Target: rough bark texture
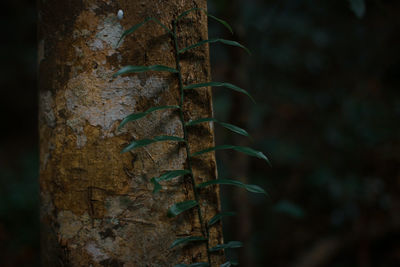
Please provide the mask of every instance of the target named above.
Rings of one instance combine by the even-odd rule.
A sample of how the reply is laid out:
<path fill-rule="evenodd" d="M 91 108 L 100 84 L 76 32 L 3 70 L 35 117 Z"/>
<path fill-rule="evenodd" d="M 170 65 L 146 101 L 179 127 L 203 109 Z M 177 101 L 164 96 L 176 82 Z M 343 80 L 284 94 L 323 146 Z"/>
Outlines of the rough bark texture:
<path fill-rule="evenodd" d="M 169 27 L 174 18 L 183 11 L 195 7 L 206 8 L 206 0 L 179 1 L 175 0 L 168 1 L 152 0 L 141 1 L 61 0 L 39 0 L 39 21 L 40 161 L 42 262 L 44 266 L 170 266 L 180 263 L 207 261 L 205 246 L 200 244 L 169 249 L 172 241 L 179 237 L 191 235 L 201 235 L 199 223 L 195 209 L 173 219 L 166 217 L 167 209 L 174 203 L 185 200 L 193 199 L 191 184 L 181 178 L 167 184 L 159 194 L 152 194 L 151 178 L 165 171 L 184 168 L 186 157 L 185 148 L 171 142 L 161 142 L 124 154 L 120 154 L 121 149 L 134 139 L 150 138 L 159 135 L 183 135 L 178 114 L 172 110 L 155 112 L 136 122 L 131 123 L 121 131 L 117 131 L 118 124 L 126 115 L 159 105 L 178 105 L 179 90 L 176 75 L 155 72 L 132 75 L 112 79 L 111 75 L 123 65 L 146 65 L 161 64 L 175 67 L 174 51 L 171 38 L 157 24 L 149 23 L 132 35 L 128 37 L 117 47 L 117 41 L 124 30 L 150 16 L 156 17 Z M 210 81 L 208 46 L 204 46 L 186 55 L 182 60 L 184 84 Z M 184 47 L 207 37 L 207 18 L 203 13 L 194 12 L 178 25 L 180 47 Z M 190 92 L 185 107 L 185 120 L 212 116 L 211 95 L 210 88 Z M 215 154 L 209 153 L 195 160 L 193 168 L 197 183 L 216 178 Z M 214 145 L 212 126 L 207 124 L 192 129 L 188 133 L 192 152 Z M 206 221 L 219 211 L 219 195 L 216 187 L 202 190 L 200 204 Z M 211 228 L 210 247 L 222 242 L 221 224 Z M 212 259 L 213 267 L 223 262 L 223 254 L 213 254 Z M 124 10 L 124 19 L 118 20 L 116 16 L 119 9 Z"/>

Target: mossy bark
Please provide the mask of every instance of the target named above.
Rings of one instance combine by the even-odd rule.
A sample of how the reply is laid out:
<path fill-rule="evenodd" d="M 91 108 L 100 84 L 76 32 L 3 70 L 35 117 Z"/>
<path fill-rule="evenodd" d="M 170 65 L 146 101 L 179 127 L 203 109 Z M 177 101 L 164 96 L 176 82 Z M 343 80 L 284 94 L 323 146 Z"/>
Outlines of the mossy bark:
<path fill-rule="evenodd" d="M 151 178 L 165 171 L 184 168 L 186 164 L 186 152 L 183 146 L 170 142 L 161 142 L 120 155 L 120 150 L 132 140 L 153 137 L 157 135 L 183 135 L 178 113 L 173 110 L 155 112 L 136 122 L 131 123 L 121 131 L 117 130 L 118 124 L 126 115 L 160 105 L 175 105 L 180 102 L 177 75 L 154 72 L 112 78 L 112 74 L 124 65 L 148 65 L 159 64 L 175 67 L 174 47 L 171 39 L 161 27 L 150 22 L 117 46 L 118 39 L 124 30 L 152 15 L 171 28 L 171 21 L 180 13 L 194 7 L 206 8 L 206 0 L 182 1 L 155 1 L 48 0 L 39 2 L 39 63 L 40 110 L 39 114 L 40 132 L 40 162 L 42 266 L 173 266 L 179 263 L 207 262 L 206 247 L 200 243 L 194 245 L 169 249 L 170 243 L 178 237 L 202 234 L 196 211 L 192 210 L 176 218 L 167 218 L 166 211 L 174 203 L 194 198 L 190 181 L 180 178 L 166 184 L 160 193 L 152 194 Z M 208 46 L 203 46 L 184 56 L 181 61 L 184 84 L 210 81 L 210 72 Z M 178 25 L 179 45 L 183 47 L 207 38 L 207 18 L 203 12 L 193 12 Z M 212 116 L 212 101 L 210 88 L 204 88 L 188 93 L 184 107 L 185 120 Z M 192 152 L 215 145 L 212 125 L 206 124 L 189 129 L 189 142 Z M 208 153 L 193 162 L 196 184 L 217 177 L 214 153 Z M 217 187 L 200 191 L 200 206 L 206 222 L 219 211 L 219 196 Z M 215 225 L 210 232 L 210 247 L 222 242 L 221 225 Z M 224 258 L 222 254 L 212 254 L 212 267 L 222 263 Z M 120 8 L 124 11 L 124 19 L 118 20 L 117 13 Z"/>

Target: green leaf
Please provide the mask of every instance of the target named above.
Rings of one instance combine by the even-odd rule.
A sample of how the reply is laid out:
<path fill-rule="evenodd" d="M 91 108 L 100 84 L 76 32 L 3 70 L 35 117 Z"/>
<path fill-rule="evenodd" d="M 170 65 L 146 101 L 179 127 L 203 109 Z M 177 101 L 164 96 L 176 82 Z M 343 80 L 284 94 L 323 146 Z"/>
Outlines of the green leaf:
<path fill-rule="evenodd" d="M 221 145 L 217 146 L 209 148 L 196 152 L 191 155 L 192 157 L 196 156 L 209 152 L 219 150 L 223 150 L 230 149 L 247 154 L 248 155 L 259 158 L 264 160 L 270 165 L 271 165 L 267 157 L 261 152 L 248 147 L 241 146 L 225 145 Z"/>
<path fill-rule="evenodd" d="M 265 190 L 258 186 L 257 185 L 245 184 L 239 181 L 230 179 L 214 179 L 197 185 L 198 188 L 202 188 L 210 185 L 214 185 L 218 184 L 223 185 L 232 185 L 243 188 L 250 192 L 255 193 L 259 193 L 263 194 L 268 195 Z"/>
<path fill-rule="evenodd" d="M 231 241 L 225 244 L 220 244 L 214 247 L 209 250 L 211 252 L 213 252 L 221 250 L 228 248 L 238 248 L 243 247 L 243 243 L 238 241 Z"/>
<path fill-rule="evenodd" d="M 241 135 L 249 137 L 249 135 L 246 130 L 243 129 L 237 126 L 227 123 L 222 122 L 218 122 L 220 125 L 238 134 L 242 134 Z"/>
<path fill-rule="evenodd" d="M 172 243 L 170 248 L 173 248 L 179 245 L 186 244 L 190 242 L 202 241 L 206 241 L 207 239 L 207 238 L 200 236 L 189 236 L 191 237 L 186 237 L 177 239 Z"/>
<path fill-rule="evenodd" d="M 220 267 L 225 267 L 236 266 L 239 264 L 237 263 L 239 262 L 235 261 L 229 260 L 231 261 L 228 261 L 220 265 Z"/>
<path fill-rule="evenodd" d="M 194 200 L 190 200 L 188 201 L 180 202 L 175 204 L 169 208 L 168 213 L 167 212 L 168 217 L 174 217 L 185 211 L 190 209 L 198 205 L 198 203 Z"/>
<path fill-rule="evenodd" d="M 191 12 L 199 10 L 199 11 L 203 11 L 208 17 L 213 19 L 220 23 L 224 26 L 233 34 L 233 32 L 232 28 L 227 22 L 212 15 L 208 13 L 205 9 L 199 8 L 193 8 L 186 11 L 185 11 L 179 15 L 176 21 L 180 20 L 182 18 L 187 15 Z"/>
<path fill-rule="evenodd" d="M 118 130 L 119 130 L 128 122 L 137 120 L 145 116 L 154 111 L 168 109 L 179 109 L 180 107 L 176 105 L 171 105 L 169 106 L 162 106 L 154 107 L 150 108 L 143 112 L 135 113 L 129 115 L 123 119 L 118 128 Z"/>
<path fill-rule="evenodd" d="M 184 87 L 184 90 L 189 90 L 198 88 L 203 87 L 210 87 L 208 86 L 217 87 L 224 87 L 238 92 L 242 93 L 246 95 L 255 103 L 255 101 L 251 95 L 245 90 L 235 85 L 229 83 L 223 82 L 209 82 L 205 83 L 202 83 L 189 85 Z"/>
<path fill-rule="evenodd" d="M 209 220 L 208 225 L 209 226 L 211 226 L 216 223 L 220 220 L 221 220 L 221 218 L 228 216 L 233 216 L 237 214 L 234 212 L 222 212 L 220 213 L 219 213 Z"/>
<path fill-rule="evenodd" d="M 154 187 L 153 189 L 153 193 L 155 193 L 159 192 L 162 188 L 161 184 L 156 181 L 155 178 L 152 178 L 151 181 L 152 182 Z"/>
<path fill-rule="evenodd" d="M 163 24 L 157 19 L 153 17 L 148 17 L 150 18 L 147 18 L 142 22 L 135 25 L 130 28 L 123 33 L 118 42 L 118 45 L 122 39 L 127 35 L 131 34 L 137 30 L 139 28 L 149 21 L 153 21 L 155 22 L 165 29 L 168 33 L 173 34 L 171 30 L 170 30 Z"/>
<path fill-rule="evenodd" d="M 363 17 L 365 15 L 366 9 L 365 0 L 349 0 L 350 4 L 350 8 L 355 14 L 359 19 Z"/>
<path fill-rule="evenodd" d="M 158 177 L 153 177 L 151 180 L 151 181 L 154 185 L 153 193 L 156 193 L 162 189 L 161 185 L 158 183 L 161 181 L 165 181 L 170 180 L 176 177 L 191 173 L 189 170 L 175 170 L 171 171 L 168 171 L 166 172 L 162 175 Z"/>
<path fill-rule="evenodd" d="M 186 126 L 191 126 L 199 124 L 205 122 L 215 122 L 228 129 L 232 131 L 233 132 L 249 137 L 249 135 L 246 130 L 243 129 L 237 126 L 227 123 L 221 122 L 213 118 L 203 118 L 195 120 L 186 123 Z"/>
<path fill-rule="evenodd" d="M 209 264 L 204 262 L 199 262 L 201 263 L 194 263 L 189 265 L 185 264 L 180 264 L 173 266 L 176 267 L 209 267 Z"/>
<path fill-rule="evenodd" d="M 165 181 L 170 180 L 176 177 L 185 175 L 191 173 L 189 170 L 174 170 L 172 171 L 168 171 L 166 172 L 162 175 L 158 177 L 155 177 L 155 180 L 159 182 L 161 181 Z"/>
<path fill-rule="evenodd" d="M 227 23 L 227 22 L 212 15 L 206 12 L 207 16 L 215 20 L 220 23 L 228 29 L 231 33 L 232 35 L 233 33 L 232 27 Z"/>
<path fill-rule="evenodd" d="M 146 146 L 156 142 L 163 141 L 169 141 L 186 142 L 183 138 L 175 136 L 167 136 L 163 135 L 161 136 L 157 136 L 152 139 L 143 139 L 135 141 L 132 142 L 121 151 L 121 153 L 124 153 L 130 151 L 130 150 Z"/>
<path fill-rule="evenodd" d="M 203 40 L 197 43 L 184 48 L 178 51 L 178 53 L 183 53 L 189 50 L 200 46 L 207 43 L 211 43 L 220 42 L 224 44 L 234 46 L 239 47 L 243 49 L 250 55 L 251 55 L 250 51 L 244 46 L 239 43 L 235 41 L 218 38 L 212 38 L 214 39 L 204 40 Z"/>
<path fill-rule="evenodd" d="M 175 69 L 167 66 L 161 65 L 152 65 L 150 66 L 126 66 L 122 68 L 114 74 L 113 75 L 114 78 L 120 75 L 131 73 L 139 73 L 149 71 L 164 71 L 173 73 L 177 73 L 179 72 Z"/>

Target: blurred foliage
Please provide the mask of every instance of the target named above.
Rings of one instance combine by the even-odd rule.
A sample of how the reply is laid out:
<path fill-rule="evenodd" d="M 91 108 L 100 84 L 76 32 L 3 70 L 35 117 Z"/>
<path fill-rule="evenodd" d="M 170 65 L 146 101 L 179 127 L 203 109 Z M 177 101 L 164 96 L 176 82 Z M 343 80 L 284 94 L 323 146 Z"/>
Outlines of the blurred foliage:
<path fill-rule="evenodd" d="M 0 135 L 0 266 L 4 267 L 19 266 L 39 266 L 39 219 L 38 186 L 37 117 L 36 56 L 36 16 L 35 1 L 29 0 L 15 0 L 2 3 L 4 9 L 0 22 L 3 27 L 3 37 L 0 46 L 0 51 L 2 60 L 0 82 L 1 86 L 0 97 L 0 112 L 2 123 Z"/>
<path fill-rule="evenodd" d="M 36 153 L 29 153 L 21 155 L 17 162 L 13 164 L 14 169 L 6 166 L 0 166 L 0 266 L 33 266 L 38 263 L 39 225 L 39 194 L 37 178 L 38 168 L 38 159 Z"/>
<path fill-rule="evenodd" d="M 396 1 L 363 1 L 359 0 L 323 1 L 272 0 L 232 1 L 215 1 L 210 1 L 210 10 L 225 20 L 233 21 L 234 38 L 251 49 L 253 57 L 235 56 L 241 51 L 225 52 L 217 46 L 210 47 L 214 80 L 237 81 L 257 99 L 257 106 L 235 100 L 234 94 L 216 91 L 214 104 L 217 118 L 225 119 L 242 117 L 242 126 L 256 139 L 252 145 L 262 148 L 274 165 L 270 169 L 253 160 L 246 165 L 246 175 L 251 182 L 263 185 L 272 197 L 269 202 L 249 197 L 248 201 L 255 202 L 257 206 L 251 210 L 251 250 L 239 256 L 253 258 L 253 266 L 400 266 L 400 244 L 395 242 L 400 232 L 399 210 L 400 146 L 400 98 L 399 87 L 400 63 L 399 22 L 400 3 Z M 236 155 L 221 154 L 220 176 L 232 178 Z M 226 219 L 226 236 L 230 239 L 238 239 L 236 232 L 242 227 L 240 213 L 232 224 Z M 238 209 L 237 204 L 245 201 L 235 201 L 229 191 L 223 190 L 225 210 Z M 217 143 L 221 144 L 235 137 L 217 128 Z M 223 29 L 210 22 L 210 37 L 225 35 Z M 238 71 L 233 74 L 228 70 L 233 65 Z"/>

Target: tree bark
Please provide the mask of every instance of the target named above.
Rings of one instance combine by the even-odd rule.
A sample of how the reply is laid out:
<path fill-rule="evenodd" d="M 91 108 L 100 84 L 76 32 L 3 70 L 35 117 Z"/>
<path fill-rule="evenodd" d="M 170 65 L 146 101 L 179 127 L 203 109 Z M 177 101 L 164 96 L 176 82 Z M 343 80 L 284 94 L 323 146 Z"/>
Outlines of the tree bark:
<path fill-rule="evenodd" d="M 38 52 L 40 100 L 39 122 L 40 144 L 41 228 L 42 266 L 173 266 L 179 263 L 207 262 L 206 247 L 203 243 L 168 249 L 175 238 L 192 235 L 201 235 L 201 228 L 195 209 L 171 219 L 166 216 L 167 209 L 175 203 L 194 198 L 190 181 L 180 178 L 165 185 L 159 194 L 152 194 L 151 178 L 169 170 L 182 169 L 186 164 L 186 154 L 184 146 L 170 142 L 161 142 L 120 155 L 121 149 L 131 141 L 161 135 L 183 135 L 178 113 L 172 110 L 155 112 L 119 131 L 117 127 L 125 116 L 158 105 L 177 105 L 179 100 L 178 80 L 175 74 L 152 72 L 126 76 L 113 79 L 112 74 L 124 65 L 152 65 L 159 64 L 175 67 L 174 49 L 172 41 L 160 26 L 150 22 L 117 45 L 123 31 L 152 15 L 171 28 L 172 19 L 182 12 L 193 7 L 206 8 L 206 0 L 178 1 L 165 1 L 48 0 L 38 1 L 39 9 Z M 205 82 L 210 80 L 210 72 L 208 46 L 203 46 L 181 59 L 184 84 Z M 207 16 L 201 12 L 193 12 L 178 25 L 179 47 L 183 47 L 207 38 Z M 187 95 L 184 113 L 185 120 L 212 116 L 212 101 L 210 87 L 191 92 Z M 193 162 L 193 166 L 196 183 L 217 178 L 214 153 L 208 153 Z M 189 130 L 189 144 L 194 152 L 214 145 L 213 127 L 207 124 Z M 217 187 L 211 187 L 201 191 L 199 204 L 206 222 L 219 211 L 219 196 Z M 222 242 L 221 224 L 210 229 L 210 247 Z M 212 266 L 219 266 L 223 261 L 223 253 L 212 255 Z M 119 9 L 124 11 L 124 18 L 120 21 L 116 15 Z"/>

